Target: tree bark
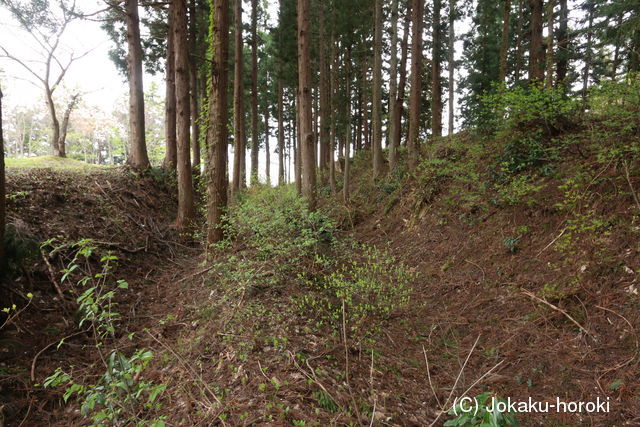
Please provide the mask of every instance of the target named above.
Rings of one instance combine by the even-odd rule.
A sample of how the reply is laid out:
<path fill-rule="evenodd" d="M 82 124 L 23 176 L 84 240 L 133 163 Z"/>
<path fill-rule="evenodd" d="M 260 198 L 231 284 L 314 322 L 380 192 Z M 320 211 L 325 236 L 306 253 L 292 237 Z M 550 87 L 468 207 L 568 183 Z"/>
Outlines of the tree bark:
<path fill-rule="evenodd" d="M 187 231 L 192 227 L 195 216 L 194 195 L 190 157 L 191 103 L 190 87 L 188 30 L 186 0 L 173 0 L 174 24 L 175 65 L 176 75 L 176 108 L 177 118 L 176 122 L 177 140 L 177 170 L 178 192 L 178 206 L 176 226 L 179 231 Z"/>
<path fill-rule="evenodd" d="M 330 88 L 329 65 L 327 59 L 327 42 L 325 38 L 325 17 L 326 11 L 325 2 L 321 2 L 321 7 L 320 14 L 318 18 L 319 42 L 319 90 L 320 112 L 320 130 L 319 134 L 320 148 L 320 162 L 321 180 L 323 185 L 327 185 L 329 178 L 329 164 L 330 160 L 329 151 L 329 142 L 331 122 L 329 117 L 330 105 Z"/>
<path fill-rule="evenodd" d="M 546 63 L 546 87 L 550 88 L 553 86 L 554 78 L 553 72 L 554 58 L 554 0 L 547 0 L 547 23 L 548 35 L 547 40 Z"/>
<path fill-rule="evenodd" d="M 77 104 L 79 98 L 79 94 L 72 95 L 72 97 L 63 116 L 63 120 L 60 127 L 60 131 L 59 138 L 57 142 L 59 156 L 64 158 L 66 155 L 66 139 L 68 131 L 68 127 L 71 113 Z"/>
<path fill-rule="evenodd" d="M 199 120 L 200 116 L 200 107 L 198 97 L 200 83 L 198 79 L 198 65 L 196 60 L 197 46 L 197 41 L 196 37 L 197 31 L 196 8 L 196 0 L 189 0 L 188 10 L 189 12 L 189 63 L 191 90 L 190 102 L 191 120 L 191 128 L 192 172 L 198 174 L 200 171 L 201 157 L 200 134 Z"/>
<path fill-rule="evenodd" d="M 147 170 L 150 166 L 147 151 L 145 136 L 145 116 L 143 82 L 142 55 L 138 9 L 138 0 L 126 0 L 125 4 L 128 50 L 127 60 L 128 64 L 129 88 L 129 135 L 131 150 L 128 162 L 131 167 L 141 170 Z"/>
<path fill-rule="evenodd" d="M 265 165 L 266 181 L 269 186 L 271 185 L 271 168 L 270 159 L 271 155 L 270 148 L 270 127 L 269 122 L 270 118 L 269 103 L 267 100 L 264 104 L 264 109 L 265 131 L 265 155 L 266 153 Z"/>
<path fill-rule="evenodd" d="M 566 87 L 566 78 L 568 70 L 568 47 L 569 43 L 568 36 L 568 0 L 560 0 L 560 11 L 558 32 L 557 34 L 558 42 L 556 60 L 557 58 L 556 73 L 556 87 Z"/>
<path fill-rule="evenodd" d="M 399 83 L 396 101 L 395 122 L 395 140 L 398 147 L 401 145 L 402 139 L 402 120 L 404 109 L 404 102 L 406 89 L 407 65 L 409 35 L 411 23 L 411 12 L 410 3 L 407 2 L 407 8 L 405 16 L 403 40 L 402 41 Z"/>
<path fill-rule="evenodd" d="M 206 169 L 208 202 L 207 211 L 207 253 L 212 254 L 211 245 L 222 240 L 224 236 L 224 230 L 222 226 L 223 217 L 227 204 L 227 171 L 228 123 L 227 110 L 228 55 L 229 9 L 228 0 L 212 0 L 212 43 L 213 51 L 211 67 L 211 79 L 208 139 L 207 155 L 209 164 Z"/>
<path fill-rule="evenodd" d="M 516 42 L 515 53 L 514 76 L 514 81 L 517 85 L 520 82 L 522 66 L 523 56 L 524 22 L 525 22 L 525 0 L 519 0 L 518 6 L 519 16 L 517 25 Z"/>
<path fill-rule="evenodd" d="M 346 105 L 346 112 L 345 116 L 347 119 L 345 130 L 345 148 L 344 163 L 343 186 L 343 199 L 345 203 L 349 202 L 350 196 L 350 161 L 351 129 L 351 122 L 350 118 L 351 114 L 351 46 L 348 46 L 346 50 L 345 59 L 345 64 L 346 84 L 345 91 L 347 100 Z"/>
<path fill-rule="evenodd" d="M 420 97 L 421 93 L 420 86 L 420 67 L 422 60 L 422 16 L 423 0 L 412 0 L 412 26 L 413 30 L 412 35 L 411 74 L 411 83 L 409 113 L 409 134 L 407 148 L 409 170 L 414 171 L 417 165 L 417 158 L 420 110 Z"/>
<path fill-rule="evenodd" d="M 588 15 L 587 40 L 586 41 L 586 52 L 584 60 L 585 64 L 583 69 L 582 78 L 583 82 L 581 94 L 582 98 L 583 108 L 584 110 L 586 107 L 586 101 L 589 84 L 590 70 L 593 52 L 592 49 L 593 27 L 594 13 L 594 7 L 593 3 L 589 2 L 587 11 Z"/>
<path fill-rule="evenodd" d="M 382 156 L 382 98 L 381 94 L 382 86 L 382 27 L 383 23 L 382 12 L 382 0 L 375 0 L 374 46 L 374 57 L 372 91 L 372 121 L 373 129 L 372 150 L 373 176 L 375 180 L 382 172 L 383 163 Z M 346 117 L 350 119 L 350 105 L 348 105 L 349 113 Z"/>
<path fill-rule="evenodd" d="M 173 12 L 173 5 L 169 5 L 169 29 L 167 35 L 166 72 L 165 83 L 166 81 L 165 104 L 165 156 L 163 166 L 166 169 L 176 169 L 177 161 L 176 121 L 176 100 L 175 77 L 175 60 Z"/>
<path fill-rule="evenodd" d="M 330 83 L 329 92 L 330 98 L 329 102 L 331 107 L 330 131 L 329 140 L 329 182 L 332 195 L 337 195 L 337 189 L 335 171 L 335 150 L 337 113 L 336 114 L 337 106 L 338 74 L 338 60 L 337 43 L 334 30 L 332 28 L 330 41 L 331 47 L 330 51 L 331 55 Z"/>
<path fill-rule="evenodd" d="M 442 134 L 442 91 L 440 78 L 441 72 L 441 62 L 440 58 L 441 40 L 441 24 L 440 22 L 441 0 L 434 0 L 433 19 L 432 73 L 432 138 L 440 138 Z"/>
<path fill-rule="evenodd" d="M 300 131 L 300 152 L 302 167 L 302 194 L 306 199 L 310 210 L 315 210 L 316 200 L 316 175 L 311 108 L 312 110 L 311 88 L 312 84 L 310 64 L 310 22 L 309 0 L 298 0 L 297 32 L 298 50 L 298 78 L 299 106 L 298 110 Z"/>
<path fill-rule="evenodd" d="M 504 0 L 504 4 L 502 26 L 502 37 L 500 55 L 500 60 L 499 79 L 501 83 L 506 83 L 507 67 L 507 62 L 509 46 L 510 34 L 511 0 Z"/>
<path fill-rule="evenodd" d="M 258 65 L 257 56 L 258 52 L 257 45 L 257 22 L 258 0 L 251 0 L 252 9 L 251 10 L 251 53 L 252 57 L 251 90 L 251 100 L 252 108 L 251 125 L 252 133 L 251 156 L 251 174 L 250 181 L 251 185 L 257 184 L 259 181 L 258 175 L 259 149 L 258 118 Z"/>
<path fill-rule="evenodd" d="M 530 39 L 530 65 L 529 78 L 530 82 L 543 82 L 544 78 L 544 58 L 542 34 L 543 24 L 542 14 L 543 6 L 543 0 L 529 0 L 531 8 Z"/>
<path fill-rule="evenodd" d="M 455 92 L 454 94 L 455 84 L 455 79 L 454 75 L 455 69 L 455 31 L 454 27 L 455 21 L 455 0 L 449 0 L 449 23 L 448 46 L 448 68 L 449 73 L 448 84 L 448 135 L 452 135 L 454 132 L 454 108 L 455 110 L 454 102 Z"/>
<path fill-rule="evenodd" d="M 50 89 L 48 84 L 45 84 L 45 97 L 51 121 L 52 132 L 51 141 L 52 152 L 54 156 L 63 157 L 59 147 L 58 143 L 60 136 L 60 124 L 57 116 L 55 104 L 53 98 L 53 91 Z"/>
<path fill-rule="evenodd" d="M 301 152 L 300 143 L 301 139 L 300 128 L 300 114 L 298 113 L 300 108 L 300 102 L 298 89 L 296 87 L 295 98 L 295 105 L 294 109 L 295 113 L 294 128 L 293 153 L 294 157 L 294 176 L 296 191 L 299 196 L 302 196 L 302 169 Z"/>
<path fill-rule="evenodd" d="M 396 113 L 398 62 L 397 54 L 398 34 L 398 27 L 397 23 L 398 19 L 399 4 L 399 0 L 392 0 L 391 7 L 391 35 L 390 58 L 390 62 L 389 105 L 388 120 L 389 130 L 389 145 L 388 149 L 389 153 L 389 173 L 395 170 L 397 161 L 396 158 L 397 144 L 395 128 L 397 124 L 395 119 Z"/>
<path fill-rule="evenodd" d="M 243 80 L 243 51 L 242 28 L 242 0 L 235 0 L 234 12 L 235 40 L 235 57 L 234 80 L 234 161 L 232 191 L 234 195 L 238 193 L 242 186 L 242 178 L 244 143 L 244 129 Z"/>
<path fill-rule="evenodd" d="M 279 59 L 278 66 L 279 69 L 277 86 L 278 96 L 278 160 L 279 164 L 278 181 L 278 185 L 285 185 L 285 164 L 284 160 L 285 152 L 284 115 L 284 92 L 282 72 L 282 63 Z"/>

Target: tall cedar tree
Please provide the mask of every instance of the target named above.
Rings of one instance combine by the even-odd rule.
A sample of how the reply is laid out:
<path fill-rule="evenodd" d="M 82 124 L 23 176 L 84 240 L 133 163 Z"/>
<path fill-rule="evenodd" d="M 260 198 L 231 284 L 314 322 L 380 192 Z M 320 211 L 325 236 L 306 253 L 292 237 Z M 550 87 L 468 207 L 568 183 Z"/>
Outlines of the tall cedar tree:
<path fill-rule="evenodd" d="M 530 44 L 529 65 L 530 69 L 529 74 L 529 78 L 531 82 L 542 82 L 544 79 L 544 54 L 542 34 L 543 32 L 543 0 L 530 0 L 531 13 L 530 32 Z"/>
<path fill-rule="evenodd" d="M 243 176 L 242 178 L 243 166 L 243 155 L 245 150 L 244 143 L 244 135 L 245 131 L 244 126 L 243 73 L 243 49 L 242 26 L 242 0 L 235 0 L 234 11 L 235 41 L 234 70 L 234 120 L 233 124 L 234 134 L 234 162 L 232 186 L 232 193 L 236 194 L 242 188 Z"/>
<path fill-rule="evenodd" d="M 222 225 L 223 217 L 227 204 L 227 170 L 228 124 L 227 101 L 229 43 L 229 7 L 228 0 L 211 0 L 211 48 L 212 52 L 209 100 L 209 118 L 207 156 L 208 165 L 206 169 L 208 202 L 207 209 L 207 233 L 208 253 L 211 254 L 211 245 L 221 241 L 224 237 L 224 231 Z"/>
<path fill-rule="evenodd" d="M 382 0 L 375 0 L 374 25 L 374 60 L 373 71 L 372 94 L 372 122 L 373 132 L 372 139 L 373 141 L 372 146 L 373 174 L 374 178 L 378 177 L 382 171 L 382 98 L 381 94 L 382 88 L 382 29 L 383 22 L 382 13 Z M 350 118 L 350 112 L 346 117 Z M 351 106 L 348 106 L 349 111 Z"/>
<path fill-rule="evenodd" d="M 411 75 L 411 83 L 409 105 L 409 133 L 407 146 L 408 162 L 409 169 L 413 171 L 416 167 L 418 158 L 417 152 L 418 148 L 420 108 L 420 97 L 421 93 L 420 86 L 420 73 L 422 57 L 422 32 L 423 0 L 412 0 L 412 24 Z"/>
<path fill-rule="evenodd" d="M 511 2 L 510 0 L 504 0 L 503 18 L 502 27 L 502 37 L 500 55 L 500 65 L 499 78 L 500 82 L 504 83 L 506 82 L 507 68 L 507 60 L 509 47 L 510 33 Z"/>
<path fill-rule="evenodd" d="M 251 0 L 251 89 L 251 130 L 252 134 L 251 155 L 251 170 L 250 183 L 253 185 L 258 183 L 259 140 L 258 129 L 258 59 L 257 26 L 258 0 Z"/>
<path fill-rule="evenodd" d="M 442 136 L 442 93 L 440 76 L 441 72 L 441 60 L 440 56 L 441 44 L 441 19 L 440 15 L 441 7 L 441 0 L 434 0 L 433 13 L 433 32 L 432 55 L 432 89 L 431 93 L 432 101 L 432 136 L 435 138 Z"/>
<path fill-rule="evenodd" d="M 397 86 L 398 62 L 397 54 L 398 34 L 398 24 L 399 0 L 392 0 L 391 7 L 391 35 L 390 58 L 390 68 L 389 72 L 390 76 L 389 89 L 389 112 L 388 116 L 389 130 L 389 172 L 391 173 L 396 167 L 396 156 L 398 140 L 396 138 L 396 127 L 398 124 L 395 119 L 397 106 L 396 103 L 398 87 Z"/>
<path fill-rule="evenodd" d="M 197 21 L 196 8 L 197 10 L 196 0 L 184 0 L 188 2 L 188 9 L 189 19 L 188 23 L 189 29 L 189 74 L 191 86 L 190 103 L 191 118 L 190 122 L 191 126 L 191 141 L 192 153 L 191 157 L 192 163 L 192 172 L 199 173 L 201 161 L 200 132 L 200 128 L 198 120 L 200 116 L 200 104 L 199 99 L 200 87 L 200 83 L 198 79 L 198 71 L 197 50 L 198 46 L 197 33 Z"/>
<path fill-rule="evenodd" d="M 455 92 L 454 94 L 455 84 L 454 76 L 455 68 L 455 30 L 454 26 L 455 22 L 456 4 L 455 0 L 449 0 L 449 21 L 448 44 L 448 69 L 449 73 L 448 84 L 448 134 L 451 135 L 454 131 L 454 102 Z"/>
<path fill-rule="evenodd" d="M 166 70 L 165 85 L 166 89 L 165 102 L 165 156 L 163 166 L 166 169 L 176 169 L 177 161 L 176 120 L 176 99 L 175 76 L 175 49 L 174 44 L 173 5 L 170 4 L 169 8 L 166 57 Z"/>
<path fill-rule="evenodd" d="M 178 196 L 178 208 L 176 224 L 178 230 L 184 231 L 191 226 L 195 216 L 194 195 L 190 155 L 191 107 L 189 60 L 189 54 L 187 10 L 186 0 L 173 0 L 173 12 L 176 80 L 175 86 L 176 90 L 176 110 L 177 164 Z"/>
<path fill-rule="evenodd" d="M 298 51 L 298 75 L 299 83 L 298 87 L 299 101 L 298 112 L 300 133 L 299 148 L 301 162 L 302 188 L 302 195 L 306 198 L 310 210 L 314 210 L 316 202 L 316 175 L 313 132 L 312 123 L 312 108 L 311 89 L 312 85 L 310 57 L 310 13 L 309 0 L 298 0 L 298 25 L 297 29 Z"/>
<path fill-rule="evenodd" d="M 150 167 L 147 151 L 145 136 L 145 117 L 142 62 L 142 52 L 140 32 L 140 23 L 138 9 L 138 0 L 125 0 L 125 6 L 128 52 L 127 57 L 129 89 L 129 121 L 130 155 L 128 159 L 129 165 L 136 169 L 145 170 Z"/>
<path fill-rule="evenodd" d="M 402 140 L 402 120 L 404 109 L 404 102 L 406 89 L 407 71 L 407 64 L 409 36 L 412 16 L 411 12 L 410 3 L 407 2 L 407 8 L 405 12 L 405 18 L 403 30 L 404 32 L 401 47 L 400 73 L 396 100 L 395 99 L 396 106 L 394 119 L 395 123 L 394 136 L 395 144 L 399 147 Z"/>
<path fill-rule="evenodd" d="M 327 10 L 325 1 L 320 1 L 320 13 L 318 19 L 319 64 L 320 129 L 319 135 L 320 149 L 320 162 L 321 180 L 323 185 L 327 185 L 329 178 L 329 166 L 330 158 L 329 154 L 330 121 L 330 78 L 327 47 L 327 40 L 325 32 L 325 17 Z"/>

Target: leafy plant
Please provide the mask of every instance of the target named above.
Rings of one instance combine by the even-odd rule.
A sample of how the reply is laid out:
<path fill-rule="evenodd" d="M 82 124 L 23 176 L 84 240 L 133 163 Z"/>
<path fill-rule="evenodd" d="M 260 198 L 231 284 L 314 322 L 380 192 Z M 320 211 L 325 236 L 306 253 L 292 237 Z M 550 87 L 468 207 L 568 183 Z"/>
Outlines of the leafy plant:
<path fill-rule="evenodd" d="M 44 387 L 56 387 L 66 383 L 63 399 L 66 403 L 73 395 L 77 396 L 81 402 L 81 414 L 86 417 L 90 417 L 96 425 L 112 424 L 119 425 L 130 422 L 135 422 L 139 425 L 151 425 L 159 427 L 164 426 L 164 416 L 147 423 L 141 417 L 141 411 L 153 409 L 159 409 L 160 405 L 156 402 L 159 395 L 163 393 L 166 385 L 157 385 L 152 382 L 140 381 L 139 378 L 153 356 L 152 352 L 145 350 L 138 350 L 130 357 L 126 357 L 123 353 L 116 351 L 111 352 L 106 361 L 107 367 L 106 371 L 96 384 L 84 385 L 75 382 L 70 375 L 58 368 L 55 373 L 46 379 L 44 383 Z"/>
<path fill-rule="evenodd" d="M 405 266 L 390 255 L 373 247 L 355 247 L 351 249 L 355 251 L 362 250 L 361 255 L 355 255 L 318 280 L 309 282 L 320 294 L 305 293 L 298 302 L 300 307 L 309 312 L 322 314 L 337 327 L 341 324 L 343 318 L 352 331 L 367 331 L 375 326 L 374 318 L 385 320 L 397 309 L 406 305 L 409 301 L 411 290 L 410 282 L 415 280 L 416 275 L 409 272 Z"/>
<path fill-rule="evenodd" d="M 496 402 L 507 403 L 504 399 L 493 397 L 490 402 L 491 392 L 485 392 L 475 397 L 473 405 L 477 405 L 477 413 L 474 407 L 470 408 L 471 403 L 467 402 L 459 402 L 447 413 L 456 417 L 445 422 L 444 426 L 450 427 L 455 426 L 471 426 L 494 427 L 519 426 L 513 414 L 501 412 L 494 407 Z"/>

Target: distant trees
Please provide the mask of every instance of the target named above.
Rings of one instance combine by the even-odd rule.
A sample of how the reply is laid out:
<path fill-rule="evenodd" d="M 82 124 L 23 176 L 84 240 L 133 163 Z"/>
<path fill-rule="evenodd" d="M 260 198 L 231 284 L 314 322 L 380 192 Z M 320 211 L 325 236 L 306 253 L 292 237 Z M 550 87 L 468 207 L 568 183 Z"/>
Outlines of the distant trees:
<path fill-rule="evenodd" d="M 69 117 L 77 101 L 79 95 L 73 95 L 68 102 L 61 121 L 57 108 L 54 96 L 62 84 L 69 69 L 74 63 L 85 56 L 88 52 L 66 54 L 61 49 L 61 41 L 70 23 L 77 18 L 79 12 L 75 8 L 75 4 L 60 0 L 53 6 L 48 3 L 34 2 L 25 3 L 11 0 L 0 0 L 0 4 L 10 11 L 13 17 L 17 20 L 33 42 L 37 58 L 26 58 L 21 53 L 13 52 L 5 45 L 0 44 L 0 57 L 7 58 L 20 65 L 24 71 L 42 87 L 51 122 L 51 134 L 50 143 L 53 156 L 66 157 L 66 148 L 65 143 Z"/>

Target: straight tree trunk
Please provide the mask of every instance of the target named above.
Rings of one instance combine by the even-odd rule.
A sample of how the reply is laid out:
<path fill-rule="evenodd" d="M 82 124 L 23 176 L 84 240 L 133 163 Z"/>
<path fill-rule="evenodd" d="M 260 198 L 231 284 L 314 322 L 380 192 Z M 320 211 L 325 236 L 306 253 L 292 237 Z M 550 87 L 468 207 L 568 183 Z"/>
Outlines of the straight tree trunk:
<path fill-rule="evenodd" d="M 265 132 L 265 150 L 266 156 L 265 163 L 266 171 L 265 169 L 267 185 L 271 186 L 271 178 L 270 163 L 271 159 L 270 158 L 271 154 L 270 149 L 270 127 L 269 122 L 270 118 L 269 103 L 265 101 L 264 106 Z"/>
<path fill-rule="evenodd" d="M 300 115 L 298 114 L 299 104 L 299 95 L 297 87 L 294 94 L 294 108 L 295 118 L 293 121 L 293 133 L 294 137 L 292 146 L 293 150 L 294 176 L 296 192 L 298 196 L 302 196 L 302 167 L 301 163 L 300 140 Z"/>
<path fill-rule="evenodd" d="M 191 123 L 192 172 L 198 174 L 200 171 L 201 158 L 200 135 L 199 119 L 200 115 L 200 107 L 198 97 L 200 83 L 198 79 L 198 65 L 196 60 L 197 46 L 197 39 L 196 0 L 189 0 L 188 8 L 189 14 L 189 63 L 191 92 L 190 101 Z"/>
<path fill-rule="evenodd" d="M 516 42 L 515 53 L 514 76 L 514 81 L 517 85 L 520 82 L 522 70 L 523 48 L 524 31 L 525 13 L 525 0 L 519 0 L 518 6 L 519 16 L 517 25 Z"/>
<path fill-rule="evenodd" d="M 531 8 L 530 47 L 530 64 L 529 79 L 532 83 L 544 81 L 544 57 L 542 33 L 543 25 L 542 13 L 543 9 L 543 0 L 529 0 Z"/>
<path fill-rule="evenodd" d="M 620 62 L 620 58 L 621 38 L 618 33 L 615 38 L 614 56 L 612 62 L 611 79 L 615 81 L 617 77 L 617 73 Z M 618 17 L 616 25 L 619 29 L 621 27 L 623 20 L 622 13 Z"/>
<path fill-rule="evenodd" d="M 318 18 L 319 46 L 319 85 L 320 117 L 320 130 L 319 135 L 320 149 L 320 163 L 321 179 L 322 185 L 327 185 L 329 178 L 329 163 L 330 159 L 329 152 L 329 141 L 331 124 L 329 115 L 330 107 L 330 86 L 329 65 L 327 59 L 327 42 L 325 38 L 325 17 L 326 11 L 325 2 L 321 2 L 321 10 Z"/>
<path fill-rule="evenodd" d="M 375 0 L 374 46 L 374 63 L 373 67 L 372 98 L 372 120 L 373 130 L 372 149 L 373 175 L 374 179 L 381 175 L 383 163 L 382 156 L 382 98 L 381 94 L 382 86 L 382 27 L 383 23 L 382 14 L 382 0 Z M 346 117 L 350 119 L 350 104 L 348 107 L 349 112 Z"/>
<path fill-rule="evenodd" d="M 345 116 L 347 120 L 345 132 L 345 149 L 344 164 L 343 187 L 343 199 L 345 203 L 349 202 L 350 196 L 350 156 L 351 134 L 351 123 L 350 119 L 351 113 L 351 46 L 348 46 L 346 50 L 345 64 L 346 84 L 345 92 L 347 96 L 346 108 L 346 112 Z"/>
<path fill-rule="evenodd" d="M 422 61 L 422 16 L 423 0 L 412 0 L 412 26 L 413 30 L 412 37 L 411 72 L 411 84 L 409 108 L 409 134 L 407 148 L 409 170 L 414 171 L 417 165 L 417 158 L 420 110 L 420 97 L 421 93 L 420 86 L 420 65 Z"/>
<path fill-rule="evenodd" d="M 402 141 L 402 120 L 404 109 L 404 102 L 406 89 L 407 65 L 409 35 L 411 23 L 411 14 L 410 3 L 407 1 L 407 9 L 405 14 L 404 31 L 401 50 L 401 54 L 400 71 L 398 91 L 396 100 L 395 123 L 395 135 L 394 137 L 396 146 L 399 147 Z"/>
<path fill-rule="evenodd" d="M 363 138 L 364 142 L 363 145 L 363 149 L 367 151 L 371 150 L 371 140 L 370 135 L 372 132 L 371 126 L 372 124 L 369 118 L 369 107 L 368 109 L 369 101 L 369 92 L 368 88 L 371 87 L 367 84 L 368 70 L 368 65 L 367 60 L 364 60 L 362 64 L 362 70 L 361 74 L 363 95 Z M 342 158 L 342 150 L 340 150 L 340 154 Z"/>
<path fill-rule="evenodd" d="M 586 102 L 587 94 L 589 86 L 589 79 L 591 71 L 591 63 L 593 52 L 592 48 L 593 30 L 594 8 L 593 3 L 589 2 L 588 5 L 588 22 L 587 33 L 586 50 L 586 54 L 584 59 L 585 63 L 582 76 L 582 89 L 581 94 L 582 98 L 583 108 L 584 110 L 586 107 Z"/>
<path fill-rule="evenodd" d="M 165 104 L 165 156 L 163 166 L 166 169 L 176 169 L 177 161 L 176 120 L 176 100 L 175 77 L 175 60 L 173 12 L 173 5 L 170 5 L 169 16 L 168 20 L 169 24 L 169 29 L 167 35 L 166 72 L 165 83 L 166 81 Z"/>
<path fill-rule="evenodd" d="M 391 35 L 390 58 L 390 62 L 389 105 L 388 121 L 389 141 L 389 174 L 395 170 L 397 162 L 396 156 L 397 144 L 395 128 L 397 124 L 395 119 L 396 113 L 397 86 L 398 64 L 397 52 L 398 36 L 398 24 L 399 0 L 392 0 L 391 7 Z"/>
<path fill-rule="evenodd" d="M 232 191 L 234 195 L 238 193 L 242 187 L 243 151 L 244 153 L 244 126 L 243 79 L 243 51 L 242 28 L 242 0 L 235 0 L 234 10 L 235 42 L 235 47 L 234 88 L 234 121 L 233 125 L 234 133 L 234 161 Z"/>
<path fill-rule="evenodd" d="M 252 9 L 251 10 L 251 50 L 252 58 L 251 91 L 252 114 L 251 119 L 252 139 L 251 150 L 251 176 L 250 181 L 251 185 L 259 183 L 258 172 L 259 150 L 258 117 L 258 63 L 257 56 L 258 52 L 257 45 L 257 22 L 258 0 L 251 0 Z"/>
<path fill-rule="evenodd" d="M 568 48 L 569 44 L 568 35 L 568 4 L 567 0 L 560 0 L 560 11 L 558 33 L 557 32 L 558 44 L 557 48 L 558 50 L 556 57 L 557 61 L 556 70 L 556 87 L 566 87 L 566 78 L 568 70 Z"/>
<path fill-rule="evenodd" d="M 330 132 L 329 139 L 329 182 L 332 195 L 337 195 L 337 189 L 335 172 L 335 161 L 334 157 L 335 153 L 336 142 L 337 102 L 338 80 L 338 63 L 339 61 L 337 47 L 337 43 L 334 30 L 332 29 L 330 42 L 331 46 L 330 53 L 331 53 L 332 63 L 330 73 L 330 85 L 329 90 L 330 98 L 329 102 L 331 106 Z"/>
<path fill-rule="evenodd" d="M 502 26 L 502 38 L 500 54 L 500 60 L 499 79 L 501 83 L 506 83 L 507 67 L 507 60 L 509 47 L 510 33 L 511 0 L 504 0 L 504 4 Z"/>
<path fill-rule="evenodd" d="M 455 21 L 455 6 L 456 8 L 455 0 L 449 0 L 449 23 L 448 46 L 448 68 L 449 73 L 448 84 L 448 135 L 452 135 L 454 132 L 454 95 L 455 83 L 454 79 L 455 63 L 455 31 L 454 27 Z"/>
<path fill-rule="evenodd" d="M 546 63 L 546 87 L 550 88 L 553 86 L 554 78 L 553 70 L 554 60 L 554 0 L 547 0 L 547 23 L 548 35 L 547 40 Z"/>
<path fill-rule="evenodd" d="M 178 206 L 176 226 L 179 231 L 185 231 L 191 229 L 195 217 L 194 194 L 190 154 L 191 106 L 189 59 L 188 25 L 187 20 L 187 9 L 186 0 L 173 0 L 175 61 L 176 79 L 176 104 L 177 164 L 178 198 Z"/>
<path fill-rule="evenodd" d="M 142 51 L 140 33 L 138 9 L 138 0 L 126 0 L 125 5 L 128 51 L 127 60 L 128 64 L 129 90 L 129 135 L 131 150 L 128 162 L 131 167 L 141 170 L 147 170 L 150 166 L 147 151 L 145 136 L 145 119 L 142 59 Z"/>
<path fill-rule="evenodd" d="M 212 59 L 209 121 L 208 136 L 209 143 L 207 147 L 208 159 L 209 164 L 206 169 L 208 202 L 207 211 L 207 233 L 208 253 L 211 253 L 211 245 L 222 240 L 224 236 L 224 230 L 222 226 L 223 217 L 227 204 L 227 161 L 228 131 L 227 102 L 229 27 L 229 9 L 228 0 L 212 0 L 212 38 L 213 52 Z"/>
<path fill-rule="evenodd" d="M 310 63 L 310 13 L 309 0 L 298 0 L 297 32 L 298 50 L 298 75 L 299 83 L 298 87 L 300 104 L 298 110 L 300 121 L 300 148 L 302 164 L 302 195 L 306 198 L 310 210 L 315 210 L 316 200 L 316 175 L 312 119 L 312 106 L 311 91 L 312 83 Z"/>
<path fill-rule="evenodd" d="M 282 64 L 280 60 L 278 64 L 279 69 L 277 86 L 278 96 L 278 160 L 279 164 L 278 181 L 278 185 L 285 185 L 285 164 L 284 160 L 285 150 L 284 117 L 284 93 L 282 71 Z"/>
<path fill-rule="evenodd" d="M 434 0 L 433 21 L 432 74 L 432 138 L 440 138 L 442 134 L 442 91 L 440 78 L 441 72 L 440 50 L 441 46 L 441 24 L 440 22 L 441 0 Z"/>

